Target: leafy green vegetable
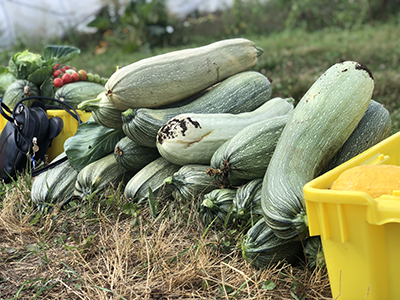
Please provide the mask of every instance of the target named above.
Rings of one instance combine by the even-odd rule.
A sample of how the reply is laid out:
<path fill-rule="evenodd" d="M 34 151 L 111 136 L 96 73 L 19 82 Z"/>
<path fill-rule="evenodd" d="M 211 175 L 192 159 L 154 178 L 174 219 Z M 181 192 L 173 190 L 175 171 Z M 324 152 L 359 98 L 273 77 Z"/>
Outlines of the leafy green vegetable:
<path fill-rule="evenodd" d="M 15 53 L 11 59 L 10 59 L 8 67 L 10 72 L 18 79 L 27 79 L 29 75 L 42 66 L 44 62 L 40 54 L 36 54 L 25 50 L 26 51 Z"/>
<path fill-rule="evenodd" d="M 50 61 L 54 59 L 54 63 L 57 63 L 64 64 L 80 53 L 80 49 L 71 46 L 67 46 L 49 45 L 44 50 L 43 55 L 43 59 L 46 61 Z"/>
<path fill-rule="evenodd" d="M 105 127 L 96 123 L 92 116 L 87 122 L 80 124 L 75 135 L 67 139 L 64 144 L 64 149 L 70 162 L 74 168 L 80 171 L 87 165 L 113 152 L 116 144 L 125 135 L 121 129 L 114 129 Z"/>
<path fill-rule="evenodd" d="M 5 67 L 1 67 L 0 65 L 0 97 L 2 96 L 8 87 L 9 86 L 15 81 L 18 79 Z"/>
<path fill-rule="evenodd" d="M 39 86 L 45 81 L 49 78 L 51 78 L 51 76 L 53 72 L 53 66 L 51 65 L 47 66 L 44 66 L 36 70 L 30 74 L 29 74 L 27 79 L 31 82 L 38 86 Z"/>

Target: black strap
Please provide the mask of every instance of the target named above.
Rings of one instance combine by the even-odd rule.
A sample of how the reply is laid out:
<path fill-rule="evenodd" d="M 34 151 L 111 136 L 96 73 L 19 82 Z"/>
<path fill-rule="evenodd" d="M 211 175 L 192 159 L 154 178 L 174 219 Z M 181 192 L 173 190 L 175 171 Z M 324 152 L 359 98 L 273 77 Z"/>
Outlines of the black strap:
<path fill-rule="evenodd" d="M 13 123 L 15 121 L 12 118 L 3 111 L 3 107 L 9 114 L 12 114 L 12 112 L 10 108 L 2 102 L 3 100 L 3 98 L 1 98 L 0 101 L 0 112 L 3 117 L 8 120 L 8 121 Z"/>
<path fill-rule="evenodd" d="M 58 165 L 68 160 L 68 157 L 66 156 L 56 161 L 38 169 L 33 170 L 32 172 L 32 176 L 34 177 L 48 170 L 53 168 Z"/>

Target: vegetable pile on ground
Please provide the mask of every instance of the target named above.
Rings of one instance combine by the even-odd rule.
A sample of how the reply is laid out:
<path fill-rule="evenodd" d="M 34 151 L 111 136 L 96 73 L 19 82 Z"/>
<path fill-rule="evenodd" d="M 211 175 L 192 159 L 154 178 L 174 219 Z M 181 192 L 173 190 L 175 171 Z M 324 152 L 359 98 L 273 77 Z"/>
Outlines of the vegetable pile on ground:
<path fill-rule="evenodd" d="M 64 85 L 53 94 L 57 97 L 65 87 L 63 98 L 79 109 L 93 113 L 90 120 L 80 125 L 75 135 L 65 141 L 64 152 L 57 159 L 67 155 L 66 162 L 36 177 L 32 184 L 31 197 L 38 210 L 45 214 L 60 208 L 77 199 L 91 199 L 109 186 L 120 187 L 127 201 L 145 206 L 154 205 L 153 199 L 185 203 L 195 200 L 198 204 L 200 217 L 205 226 L 223 230 L 230 228 L 242 231 L 245 237 L 241 245 L 243 258 L 254 266 L 262 268 L 282 262 L 297 263 L 307 259 L 314 266 L 323 266 L 322 248 L 318 237 L 309 237 L 303 189 L 304 184 L 371 147 L 391 134 L 391 123 L 389 112 L 378 102 L 371 99 L 374 86 L 374 79 L 369 69 L 357 62 L 347 61 L 335 64 L 322 74 L 299 101 L 288 97 L 272 97 L 272 81 L 261 73 L 251 70 L 263 51 L 248 39 L 226 39 L 206 46 L 163 54 L 132 63 L 115 71 L 105 83 L 97 80 L 96 88 L 77 85 L 89 82 L 79 81 Z M 48 82 L 53 74 L 54 59 L 46 69 L 47 80 L 39 86 L 42 91 L 50 90 Z"/>

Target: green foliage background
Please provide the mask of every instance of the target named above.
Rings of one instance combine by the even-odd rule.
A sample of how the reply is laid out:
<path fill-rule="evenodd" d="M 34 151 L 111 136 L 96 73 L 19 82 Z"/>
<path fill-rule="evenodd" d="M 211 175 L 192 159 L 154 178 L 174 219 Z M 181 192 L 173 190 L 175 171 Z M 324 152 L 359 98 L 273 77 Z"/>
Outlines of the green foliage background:
<path fill-rule="evenodd" d="M 234 0 L 230 9 L 209 14 L 194 13 L 181 20 L 166 12 L 165 0 L 142 0 L 132 1 L 123 14 L 119 14 L 118 1 L 111 0 L 109 6 L 90 24 L 98 30 L 93 34 L 83 34 L 72 30 L 61 40 L 51 40 L 41 43 L 34 41 L 28 44 L 21 44 L 0 53 L 0 63 L 4 67 L 15 52 L 29 49 L 40 54 L 46 44 L 72 45 L 81 49 L 80 55 L 71 62 L 75 67 L 108 78 L 117 68 L 147 57 L 184 48 L 201 46 L 222 39 L 237 37 L 244 37 L 252 40 L 265 51 L 254 69 L 263 73 L 272 79 L 274 96 L 290 96 L 299 100 L 316 78 L 334 63 L 344 60 L 353 60 L 364 64 L 371 70 L 375 78 L 374 99 L 382 103 L 390 110 L 396 128 L 400 128 L 400 83 L 400 68 L 399 64 L 400 52 L 400 4 L 394 0 L 379 1 L 375 0 L 305 0 L 300 2 L 292 0 Z"/>

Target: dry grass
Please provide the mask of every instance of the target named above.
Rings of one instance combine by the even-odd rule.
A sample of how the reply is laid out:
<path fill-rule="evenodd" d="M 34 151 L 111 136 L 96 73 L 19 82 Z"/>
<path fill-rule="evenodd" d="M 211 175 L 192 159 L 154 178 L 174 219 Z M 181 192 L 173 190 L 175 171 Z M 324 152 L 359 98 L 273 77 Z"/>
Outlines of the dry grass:
<path fill-rule="evenodd" d="M 39 217 L 29 202 L 29 191 L 26 186 L 10 189 L 3 198 L 0 220 L 0 299 L 264 299 L 331 299 L 329 281 L 327 273 L 319 269 L 312 270 L 303 266 L 292 266 L 284 263 L 258 270 L 243 260 L 239 246 L 240 235 L 232 236 L 225 232 L 204 228 L 198 220 L 196 203 L 178 203 L 166 202 L 159 206 L 156 217 L 148 207 L 133 207 L 127 214 L 125 201 L 111 190 L 96 202 L 83 203 Z"/>

